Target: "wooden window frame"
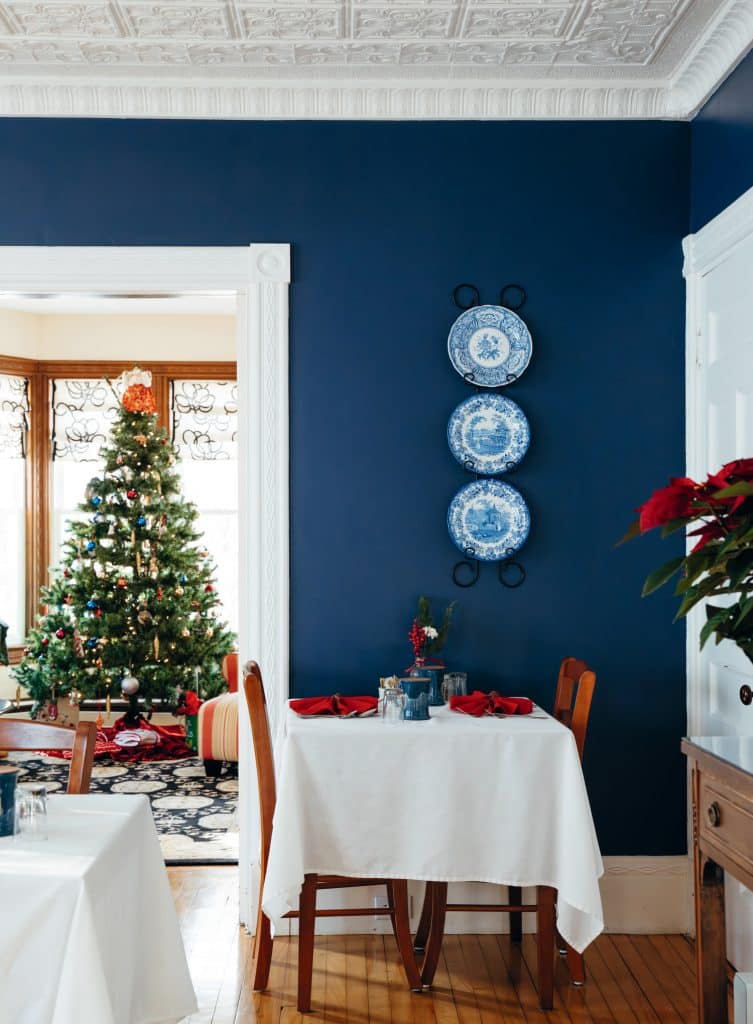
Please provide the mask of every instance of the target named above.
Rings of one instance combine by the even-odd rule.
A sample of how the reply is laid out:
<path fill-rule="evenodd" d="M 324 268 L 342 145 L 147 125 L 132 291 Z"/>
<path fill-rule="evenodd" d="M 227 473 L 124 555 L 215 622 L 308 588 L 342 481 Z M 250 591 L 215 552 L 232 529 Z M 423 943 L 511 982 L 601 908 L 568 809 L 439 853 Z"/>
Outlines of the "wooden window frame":
<path fill-rule="evenodd" d="M 41 587 L 49 582 L 52 524 L 50 512 L 52 460 L 50 386 L 52 379 L 114 377 L 133 367 L 133 361 L 35 360 L 0 355 L 0 373 L 22 376 L 28 379 L 30 411 L 26 469 L 26 522 L 25 557 L 26 631 L 33 625 L 41 608 L 39 598 Z M 170 388 L 172 380 L 237 380 L 237 364 L 233 361 L 159 361 L 153 362 L 139 361 L 140 368 L 151 372 L 157 408 L 157 424 L 170 431 Z M 10 664 L 17 664 L 21 659 L 24 646 L 19 644 L 8 647 Z"/>

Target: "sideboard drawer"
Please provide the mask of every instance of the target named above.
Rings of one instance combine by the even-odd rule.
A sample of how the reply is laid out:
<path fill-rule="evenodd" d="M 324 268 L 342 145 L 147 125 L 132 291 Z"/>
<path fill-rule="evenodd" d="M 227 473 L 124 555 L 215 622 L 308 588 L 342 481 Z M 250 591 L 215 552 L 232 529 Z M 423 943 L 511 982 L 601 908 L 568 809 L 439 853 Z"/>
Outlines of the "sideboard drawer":
<path fill-rule="evenodd" d="M 733 853 L 734 859 L 753 873 L 753 804 L 729 793 L 723 785 L 719 785 L 715 779 L 709 779 L 702 776 L 700 790 L 700 805 L 698 809 L 700 838 Z"/>

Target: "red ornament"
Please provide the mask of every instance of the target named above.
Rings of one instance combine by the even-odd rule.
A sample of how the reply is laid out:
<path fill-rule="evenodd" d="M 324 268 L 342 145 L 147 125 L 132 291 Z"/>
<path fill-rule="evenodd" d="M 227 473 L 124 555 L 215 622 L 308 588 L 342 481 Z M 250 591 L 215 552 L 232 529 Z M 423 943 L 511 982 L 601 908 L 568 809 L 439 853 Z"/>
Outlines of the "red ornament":
<path fill-rule="evenodd" d="M 159 601 L 163 600 L 164 592 L 162 587 L 158 587 L 156 591 L 156 596 L 158 601 Z"/>
<path fill-rule="evenodd" d="M 42 637 L 40 642 L 43 646 L 47 646 L 49 643 L 49 638 L 47 637 Z"/>
<path fill-rule="evenodd" d="M 64 577 L 66 578 L 70 578 L 71 576 L 71 572 L 67 567 L 64 571 Z"/>
<path fill-rule="evenodd" d="M 214 592 L 214 588 L 212 584 L 207 584 L 204 589 L 205 589 L 205 592 L 210 593 Z"/>
<path fill-rule="evenodd" d="M 66 605 L 70 605 L 72 603 L 73 599 L 72 595 L 65 595 L 64 602 Z"/>
<path fill-rule="evenodd" d="M 127 499 L 134 500 L 138 497 L 138 493 L 136 489 L 130 488 L 126 493 Z"/>
<path fill-rule="evenodd" d="M 125 589 L 128 585 L 128 580 L 124 577 L 119 577 L 116 582 L 117 587 L 121 589 Z"/>
<path fill-rule="evenodd" d="M 55 634 L 58 639 L 63 639 L 65 636 L 65 630 L 62 628 L 58 628 L 60 629 L 57 629 Z"/>
<path fill-rule="evenodd" d="M 94 613 L 95 617 L 100 618 L 102 617 L 102 610 L 99 608 L 97 608 Z"/>

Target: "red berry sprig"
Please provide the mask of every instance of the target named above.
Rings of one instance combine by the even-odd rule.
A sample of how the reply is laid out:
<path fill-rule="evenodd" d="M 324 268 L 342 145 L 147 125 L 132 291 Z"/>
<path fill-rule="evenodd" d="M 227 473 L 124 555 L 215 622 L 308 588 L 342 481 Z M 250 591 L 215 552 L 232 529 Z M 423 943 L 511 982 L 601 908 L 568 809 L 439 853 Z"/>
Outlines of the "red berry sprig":
<path fill-rule="evenodd" d="M 418 623 L 415 618 L 408 636 L 410 641 L 416 658 L 421 657 L 424 646 L 426 642 L 426 636 L 423 629 Z"/>

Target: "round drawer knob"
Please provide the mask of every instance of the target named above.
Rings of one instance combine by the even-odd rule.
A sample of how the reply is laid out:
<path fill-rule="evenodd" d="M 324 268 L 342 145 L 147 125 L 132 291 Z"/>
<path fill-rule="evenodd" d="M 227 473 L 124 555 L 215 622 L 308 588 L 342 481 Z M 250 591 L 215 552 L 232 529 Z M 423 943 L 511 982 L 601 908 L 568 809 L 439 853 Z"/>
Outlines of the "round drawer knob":
<path fill-rule="evenodd" d="M 707 807 L 707 819 L 710 826 L 715 828 L 718 827 L 721 821 L 721 811 L 719 806 L 715 801 Z"/>

